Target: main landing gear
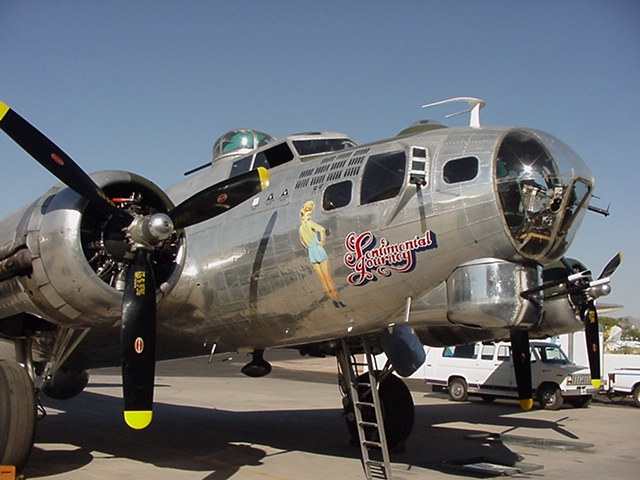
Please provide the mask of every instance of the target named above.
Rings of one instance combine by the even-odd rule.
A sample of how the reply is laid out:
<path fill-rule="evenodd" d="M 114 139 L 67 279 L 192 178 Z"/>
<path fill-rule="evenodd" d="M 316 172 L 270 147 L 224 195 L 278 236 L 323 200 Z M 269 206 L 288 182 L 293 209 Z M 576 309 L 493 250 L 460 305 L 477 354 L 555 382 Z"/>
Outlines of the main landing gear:
<path fill-rule="evenodd" d="M 26 369 L 16 362 L 11 360 L 0 360 L 0 391 L 2 395 L 0 402 L 0 465 L 14 465 L 18 471 L 24 466 L 32 449 L 37 418 L 37 408 L 35 387 Z"/>
<path fill-rule="evenodd" d="M 342 347 L 337 354 L 341 389 L 344 395 L 343 402 L 346 420 L 353 439 L 360 445 L 366 479 L 391 479 L 389 451 L 398 452 L 404 450 L 404 444 L 413 429 L 414 417 L 414 404 L 409 390 L 404 383 L 387 368 L 379 370 L 370 345 L 364 337 L 356 344 L 342 340 Z M 364 361 L 357 361 L 354 351 L 364 353 Z M 367 368 L 365 373 L 359 372 Z"/>

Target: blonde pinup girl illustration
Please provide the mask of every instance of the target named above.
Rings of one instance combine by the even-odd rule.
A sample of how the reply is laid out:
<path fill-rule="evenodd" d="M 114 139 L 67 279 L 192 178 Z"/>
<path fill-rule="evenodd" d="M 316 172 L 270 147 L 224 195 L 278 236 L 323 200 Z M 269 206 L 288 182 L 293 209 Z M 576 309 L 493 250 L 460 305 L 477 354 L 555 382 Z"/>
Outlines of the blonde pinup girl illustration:
<path fill-rule="evenodd" d="M 325 293 L 332 301 L 333 305 L 337 308 L 342 308 L 346 306 L 340 299 L 338 293 L 331 276 L 328 257 L 324 247 L 326 237 L 325 228 L 316 223 L 312 219 L 312 212 L 315 205 L 313 201 L 307 201 L 300 210 L 301 224 L 299 229 L 300 241 L 308 250 L 309 259 L 314 270 L 321 280 Z"/>

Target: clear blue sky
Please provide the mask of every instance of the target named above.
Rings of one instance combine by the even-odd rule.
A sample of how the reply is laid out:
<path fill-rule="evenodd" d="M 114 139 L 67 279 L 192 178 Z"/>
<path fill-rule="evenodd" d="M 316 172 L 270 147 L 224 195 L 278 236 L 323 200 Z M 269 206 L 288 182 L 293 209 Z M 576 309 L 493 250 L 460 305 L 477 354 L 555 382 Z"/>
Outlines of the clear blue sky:
<path fill-rule="evenodd" d="M 548 131 L 570 144 L 588 163 L 597 180 L 597 206 L 611 205 L 612 215 L 607 219 L 590 213 L 569 254 L 581 259 L 597 274 L 612 255 L 621 249 L 626 257 L 613 282 L 614 293 L 602 301 L 626 305 L 617 315 L 640 317 L 639 259 L 640 217 L 638 132 L 640 123 L 640 1 L 443 1 L 311 2 L 289 1 L 38 1 L 0 0 L 0 98 L 32 121 L 88 170 L 123 169 L 144 175 L 164 188 L 180 180 L 184 171 L 208 161 L 213 141 L 228 129 L 247 126 L 278 136 L 317 129 L 343 131 L 361 143 L 391 136 L 417 119 L 431 117 L 442 121 L 445 111 L 422 112 L 419 105 L 454 96 L 479 96 L 489 103 L 480 116 L 483 124 L 529 126 Z M 0 135 L 1 218 L 45 192 L 56 181 L 6 138 Z"/>

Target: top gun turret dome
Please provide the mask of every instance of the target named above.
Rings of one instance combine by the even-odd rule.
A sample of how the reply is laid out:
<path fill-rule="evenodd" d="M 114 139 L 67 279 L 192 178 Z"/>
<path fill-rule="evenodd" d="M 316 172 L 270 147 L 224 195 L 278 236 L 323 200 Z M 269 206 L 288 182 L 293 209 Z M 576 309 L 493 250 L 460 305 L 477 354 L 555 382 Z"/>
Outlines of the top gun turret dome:
<path fill-rule="evenodd" d="M 236 129 L 228 132 L 218 138 L 214 144 L 212 162 L 215 162 L 223 158 L 227 158 L 239 156 L 247 153 L 255 149 L 277 140 L 276 138 L 265 133 L 250 129 Z"/>

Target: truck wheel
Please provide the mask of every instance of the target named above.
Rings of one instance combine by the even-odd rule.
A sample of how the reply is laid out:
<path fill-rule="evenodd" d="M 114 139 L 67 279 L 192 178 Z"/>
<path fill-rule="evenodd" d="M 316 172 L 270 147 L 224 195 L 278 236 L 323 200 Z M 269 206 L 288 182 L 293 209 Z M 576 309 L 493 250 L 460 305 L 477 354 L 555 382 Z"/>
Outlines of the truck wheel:
<path fill-rule="evenodd" d="M 465 380 L 461 378 L 453 378 L 449 383 L 448 389 L 451 400 L 460 402 L 468 400 L 468 388 L 467 384 Z"/>
<path fill-rule="evenodd" d="M 555 385 L 548 384 L 541 387 L 538 395 L 538 399 L 540 404 L 543 409 L 552 410 L 558 410 L 562 406 L 563 402 L 563 398 L 558 387 Z"/>
<path fill-rule="evenodd" d="M 0 464 L 15 466 L 19 472 L 24 465 L 32 449 L 36 423 L 36 399 L 34 386 L 26 370 L 14 361 L 0 360 L 0 407 Z"/>
<path fill-rule="evenodd" d="M 587 407 L 591 404 L 592 400 L 592 396 L 590 395 L 584 395 L 586 396 L 574 397 L 576 398 L 571 398 L 568 400 L 571 405 L 576 408 L 583 408 Z"/>
<path fill-rule="evenodd" d="M 637 385 L 634 389 L 632 393 L 632 395 L 633 401 L 635 406 L 640 408 L 640 385 Z"/>

